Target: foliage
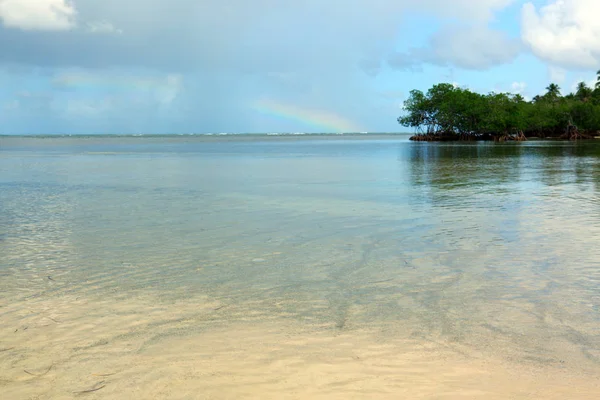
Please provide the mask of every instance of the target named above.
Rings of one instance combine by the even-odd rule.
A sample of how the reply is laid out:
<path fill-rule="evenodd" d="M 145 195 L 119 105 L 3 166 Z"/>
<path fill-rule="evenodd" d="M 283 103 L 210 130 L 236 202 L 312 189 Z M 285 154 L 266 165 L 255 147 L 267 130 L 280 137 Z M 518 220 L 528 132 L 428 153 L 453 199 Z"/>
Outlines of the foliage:
<path fill-rule="evenodd" d="M 418 133 L 413 139 L 422 140 L 464 140 L 483 139 L 506 140 L 524 140 L 526 136 L 574 138 L 584 138 L 596 135 L 600 128 L 600 71 L 598 71 L 598 82 L 594 90 L 581 81 L 574 93 L 562 97 L 560 87 L 552 82 L 546 89 L 546 93 L 527 101 L 521 96 L 505 93 L 491 93 L 484 95 L 446 83 L 436 84 L 425 93 L 414 89 L 404 103 L 405 114 L 397 119 L 402 126 L 414 128 Z"/>

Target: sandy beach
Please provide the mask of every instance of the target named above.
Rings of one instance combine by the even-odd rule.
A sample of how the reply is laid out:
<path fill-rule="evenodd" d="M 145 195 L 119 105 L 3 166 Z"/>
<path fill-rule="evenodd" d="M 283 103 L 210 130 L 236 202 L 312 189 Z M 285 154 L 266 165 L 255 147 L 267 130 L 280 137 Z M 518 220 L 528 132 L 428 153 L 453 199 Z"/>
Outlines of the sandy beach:
<path fill-rule="evenodd" d="M 85 394 L 86 398 L 111 399 L 133 398 L 146 399 L 252 399 L 259 398 L 282 399 L 326 398 L 503 399 L 596 399 L 600 391 L 600 379 L 591 365 L 578 365 L 578 374 L 569 371 L 576 359 L 560 360 L 552 364 L 536 362 L 525 363 L 508 360 L 443 339 L 423 341 L 398 325 L 355 329 L 339 329 L 334 325 L 314 325 L 283 317 L 267 319 L 248 310 L 249 304 L 238 307 L 212 303 L 202 298 L 169 304 L 155 298 L 92 298 L 59 295 L 34 297 L 15 304 L 1 303 L 0 354 L 0 384 L 5 399 L 73 399 Z"/>

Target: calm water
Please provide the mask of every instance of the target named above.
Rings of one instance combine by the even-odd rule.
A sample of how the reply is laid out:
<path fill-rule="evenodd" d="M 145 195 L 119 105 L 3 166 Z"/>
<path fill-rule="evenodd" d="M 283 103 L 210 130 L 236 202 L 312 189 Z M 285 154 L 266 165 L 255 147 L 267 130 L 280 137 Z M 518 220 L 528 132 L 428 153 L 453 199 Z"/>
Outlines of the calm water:
<path fill-rule="evenodd" d="M 382 336 L 401 331 L 414 338 L 446 342 L 453 346 L 524 362 L 591 368 L 600 365 L 600 141 L 577 143 L 532 141 L 518 144 L 444 144 L 410 143 L 406 137 L 351 138 L 67 138 L 4 138 L 0 138 L 0 303 L 5 306 L 36 297 L 68 295 L 128 298 L 150 293 L 168 304 L 202 295 L 243 312 L 246 317 L 294 320 L 336 331 L 351 331 L 365 326 L 378 327 Z M 240 318 L 224 307 L 224 319 Z"/>

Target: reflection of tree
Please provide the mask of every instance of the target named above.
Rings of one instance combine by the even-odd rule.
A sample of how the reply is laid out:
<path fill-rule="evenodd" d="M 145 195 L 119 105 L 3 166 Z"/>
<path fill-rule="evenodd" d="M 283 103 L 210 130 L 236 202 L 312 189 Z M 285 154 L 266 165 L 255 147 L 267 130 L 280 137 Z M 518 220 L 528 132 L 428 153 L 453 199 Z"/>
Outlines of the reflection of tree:
<path fill-rule="evenodd" d="M 409 154 L 412 185 L 428 192 L 433 202 L 443 201 L 451 197 L 453 202 L 457 202 L 457 197 L 471 197 L 481 191 L 487 191 L 493 188 L 500 192 L 507 190 L 503 185 L 517 181 L 519 176 L 520 160 L 523 149 L 520 144 L 509 144 L 503 145 L 489 144 L 478 144 L 414 143 Z"/>
<path fill-rule="evenodd" d="M 598 147 L 594 145 L 578 144 L 560 142 L 544 145 L 536 148 L 536 157 L 532 158 L 530 169 L 537 171 L 539 180 L 543 184 L 548 187 L 575 183 L 582 183 L 590 179 L 590 161 L 594 159 L 589 157 L 593 155 L 598 156 Z"/>
<path fill-rule="evenodd" d="M 592 180 L 595 192 L 596 192 L 596 198 L 597 202 L 596 204 L 600 205 L 600 159 L 596 159 L 595 162 L 594 166 L 592 169 L 592 174 L 593 178 Z"/>
<path fill-rule="evenodd" d="M 592 183 L 596 189 L 600 189 L 600 143 L 536 142 L 523 143 L 495 144 L 485 143 L 475 144 L 453 143 L 413 143 L 408 154 L 411 184 L 418 190 L 418 197 L 435 205 L 448 206 L 460 206 L 467 202 L 473 203 L 475 197 L 481 194 L 486 194 L 488 199 L 501 202 L 504 197 L 513 194 L 517 191 L 530 191 L 541 184 L 545 188 L 559 185 Z"/>

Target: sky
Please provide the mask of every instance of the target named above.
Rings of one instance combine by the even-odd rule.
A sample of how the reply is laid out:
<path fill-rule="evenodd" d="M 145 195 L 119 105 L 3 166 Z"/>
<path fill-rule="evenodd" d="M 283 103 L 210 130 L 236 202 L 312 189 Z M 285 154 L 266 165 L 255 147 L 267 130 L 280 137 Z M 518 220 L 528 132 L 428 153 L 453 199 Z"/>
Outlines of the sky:
<path fill-rule="evenodd" d="M 564 93 L 570 92 L 580 80 L 593 85 L 600 62 L 600 0 L 141 0 L 0 0 L 0 134 L 120 134 L 300 132 L 392 132 L 407 131 L 395 121 L 402 112 L 402 103 L 412 89 L 426 90 L 435 83 L 448 82 L 483 93 L 500 92 L 520 93 L 528 99 L 543 92 L 550 82 L 558 83 Z"/>

